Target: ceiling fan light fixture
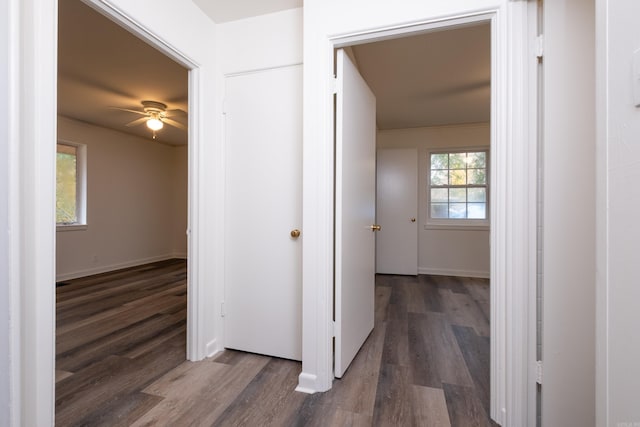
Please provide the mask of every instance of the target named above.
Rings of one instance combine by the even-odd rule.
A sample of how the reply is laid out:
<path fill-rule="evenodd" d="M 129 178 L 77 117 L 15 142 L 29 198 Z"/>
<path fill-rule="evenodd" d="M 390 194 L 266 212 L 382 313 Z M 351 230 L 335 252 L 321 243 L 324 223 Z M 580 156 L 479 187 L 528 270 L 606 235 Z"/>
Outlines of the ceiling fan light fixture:
<path fill-rule="evenodd" d="M 155 131 L 159 130 L 163 128 L 163 122 L 157 118 L 149 118 L 146 122 L 147 127 L 152 130 Z"/>

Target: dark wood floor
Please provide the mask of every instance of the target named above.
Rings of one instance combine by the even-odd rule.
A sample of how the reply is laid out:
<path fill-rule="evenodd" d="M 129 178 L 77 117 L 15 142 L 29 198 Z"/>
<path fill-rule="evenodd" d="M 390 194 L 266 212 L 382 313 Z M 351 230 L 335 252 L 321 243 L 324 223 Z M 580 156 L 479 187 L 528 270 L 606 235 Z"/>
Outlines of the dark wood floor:
<path fill-rule="evenodd" d="M 329 392 L 310 395 L 294 392 L 301 365 L 296 362 L 227 350 L 213 358 L 194 363 L 185 361 L 186 275 L 184 261 L 175 260 L 72 281 L 58 288 L 56 423 L 61 426 L 365 426 L 493 426 L 487 415 L 489 403 L 489 286 L 488 280 L 433 276 L 378 276 L 376 287 L 376 327 L 343 378 L 336 381 Z"/>

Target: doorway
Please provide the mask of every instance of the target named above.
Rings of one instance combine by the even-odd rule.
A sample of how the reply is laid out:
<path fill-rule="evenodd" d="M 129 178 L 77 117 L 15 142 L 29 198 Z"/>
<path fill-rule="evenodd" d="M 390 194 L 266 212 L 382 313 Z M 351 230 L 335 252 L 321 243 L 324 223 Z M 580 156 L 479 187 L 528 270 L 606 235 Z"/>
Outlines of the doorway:
<path fill-rule="evenodd" d="M 528 409 L 536 407 L 531 401 L 531 364 L 535 333 L 529 286 L 536 278 L 528 267 L 535 252 L 535 240 L 522 239 L 523 233 L 530 233 L 535 215 L 535 194 L 528 185 L 535 182 L 535 155 L 530 155 L 535 143 L 535 132 L 525 126 L 532 111 L 524 100 L 532 82 L 522 66 L 530 63 L 526 29 L 531 22 L 527 6 L 515 6 L 517 14 L 496 14 L 494 10 L 454 16 L 450 19 L 441 18 L 376 30 L 366 27 L 342 25 L 342 37 L 335 28 L 318 31 L 318 37 L 327 37 L 328 44 L 308 53 L 309 78 L 330 68 L 334 49 L 357 44 L 472 22 L 491 22 L 492 55 L 491 122 L 491 162 L 498 173 L 492 175 L 491 223 L 492 227 L 491 257 L 492 301 L 491 323 L 492 327 L 491 355 L 492 391 L 491 416 L 499 422 L 506 422 L 507 395 L 518 394 L 516 401 L 523 403 L 509 412 L 509 419 L 524 420 L 532 416 Z M 333 103 L 310 83 L 305 89 L 305 109 L 319 114 L 305 126 L 305 148 L 318 160 L 305 162 L 305 170 L 327 172 L 333 152 L 315 148 L 333 143 L 333 121 L 328 120 Z M 305 328 L 305 332 L 318 339 L 309 339 L 309 348 L 320 349 L 319 358 L 304 365 L 298 389 L 326 390 L 332 386 L 326 372 L 332 372 L 332 355 L 330 343 L 331 329 L 312 331 Z M 310 264 L 315 277 L 305 274 L 305 294 L 318 296 L 316 301 L 304 300 L 315 309 L 305 316 L 306 323 L 320 328 L 332 315 L 329 275 L 332 269 Z M 320 214 L 320 221 L 309 215 L 312 227 L 319 227 L 316 241 L 306 242 L 305 253 L 321 255 L 332 240 L 326 238 L 325 217 Z M 333 205 L 332 180 L 319 183 L 309 182 L 305 187 L 305 195 L 312 199 L 316 197 L 323 203 Z M 321 80 L 331 88 L 333 77 L 327 73 Z M 509 105 L 524 106 L 522 110 L 507 109 Z M 499 41 L 511 39 L 513 51 L 506 48 L 511 45 Z M 505 329 L 506 319 L 514 329 Z M 522 307 L 518 312 L 509 307 Z M 515 223 L 506 219 L 516 217 Z M 516 117 L 519 122 L 511 126 Z"/>
<path fill-rule="evenodd" d="M 344 88 L 345 82 L 358 79 L 342 77 L 344 51 L 376 96 L 378 140 L 383 140 L 386 148 L 413 153 L 409 162 L 420 163 L 420 212 L 411 212 L 401 219 L 411 226 L 419 216 L 420 234 L 426 234 L 420 246 L 425 255 L 420 258 L 420 271 L 441 276 L 420 276 L 420 283 L 397 277 L 397 290 L 385 283 L 376 293 L 391 293 L 395 308 L 412 294 L 419 300 L 429 298 L 429 307 L 418 306 L 416 302 L 406 309 L 412 322 L 395 319 L 388 321 L 394 326 L 392 334 L 401 348 L 403 342 L 416 342 L 408 337 L 417 325 L 427 324 L 443 313 L 448 317 L 462 308 L 461 317 L 478 315 L 479 322 L 461 322 L 479 329 L 485 338 L 478 337 L 473 342 L 482 343 L 484 357 L 470 362 L 479 368 L 481 380 L 469 390 L 481 390 L 483 411 L 489 417 L 488 379 L 489 375 L 489 340 L 488 287 L 479 285 L 478 294 L 485 294 L 481 301 L 484 312 L 462 284 L 464 279 L 446 277 L 447 273 L 458 276 L 470 275 L 490 277 L 489 259 L 488 160 L 490 139 L 491 35 L 489 22 L 481 22 L 408 37 L 350 46 L 338 51 L 338 71 L 336 168 L 341 167 L 343 158 L 348 158 L 351 171 L 366 159 L 369 151 L 354 157 L 350 152 L 355 148 L 342 146 L 344 123 L 358 120 L 343 118 L 341 106 L 352 92 Z M 341 226 L 344 217 L 352 214 L 343 210 L 342 188 L 349 185 L 348 172 L 340 169 L 336 171 L 336 248 L 343 248 Z M 336 254 L 336 302 L 343 302 L 343 293 L 354 292 L 341 288 L 339 280 L 345 267 L 354 264 L 350 257 L 362 258 L 366 254 L 360 249 L 356 255 L 341 251 Z M 429 244 L 439 247 L 442 252 L 457 255 L 448 265 L 438 265 L 427 249 Z M 338 303 L 336 309 L 336 352 L 340 351 L 342 329 L 350 327 L 343 323 Z M 414 362 L 425 357 L 433 357 L 438 353 L 414 345 L 411 351 L 424 353 L 407 356 Z M 462 360 L 460 342 L 452 346 L 448 360 L 458 360 L 466 373 L 467 367 Z M 460 327 L 460 318 L 443 327 L 442 336 L 451 335 L 449 343 L 456 342 L 450 330 Z M 429 193 L 447 191 L 446 200 L 434 200 L 434 209 L 429 208 Z M 344 354 L 336 354 L 336 377 L 342 377 Z M 383 224 L 378 214 L 375 226 L 379 237 L 388 226 L 391 230 L 394 224 Z M 438 382 L 426 377 L 420 380 L 419 369 L 412 367 L 416 381 L 433 385 Z M 439 159 L 445 155 L 447 161 L 433 173 L 431 157 Z M 386 175 L 402 185 L 407 184 L 399 170 Z M 367 224 L 348 220 L 350 230 L 365 229 Z M 418 205 L 417 181 L 413 187 L 413 207 Z M 484 258 L 484 263 L 480 269 L 473 264 L 475 258 Z M 362 302 L 346 311 L 353 313 L 364 308 Z M 447 174 L 445 182 L 436 181 L 429 176 L 438 176 Z M 452 251 L 447 248 L 456 237 L 459 246 Z M 451 378 L 456 382 L 471 385 L 469 379 Z M 417 251 L 418 230 L 414 228 L 416 247 L 412 250 Z M 359 139 L 351 134 L 345 144 Z M 467 243 L 478 239 L 477 233 L 483 245 Z M 367 174 L 376 168 L 365 168 L 360 173 Z M 446 377 L 446 367 L 440 365 L 441 373 Z M 429 58 L 420 64 L 416 57 Z M 418 272 L 418 264 L 413 264 L 414 275 Z M 431 261 L 435 268 L 423 266 Z M 379 188 L 381 170 L 377 170 Z M 348 282 L 350 288 L 355 281 L 351 278 Z M 426 77 L 428 84 L 420 83 Z M 368 300 L 360 295 L 359 301 Z M 384 305 L 384 299 L 377 304 Z"/>
<path fill-rule="evenodd" d="M 188 156 L 188 69 L 78 0 L 63 0 L 58 3 L 58 111 L 57 202 L 67 201 L 63 196 L 74 189 L 84 211 L 69 220 L 69 203 L 57 203 L 56 298 L 56 355 L 55 420 L 61 424 L 94 423 L 107 411 L 126 415 L 128 405 L 118 398 L 174 367 L 186 359 L 187 278 Z M 75 156 L 76 180 L 70 180 L 74 167 L 67 168 L 69 152 L 59 152 L 61 147 L 81 147 L 83 156 Z M 125 379 L 143 359 L 149 359 L 149 376 Z M 158 362 L 158 356 L 172 362 Z"/>

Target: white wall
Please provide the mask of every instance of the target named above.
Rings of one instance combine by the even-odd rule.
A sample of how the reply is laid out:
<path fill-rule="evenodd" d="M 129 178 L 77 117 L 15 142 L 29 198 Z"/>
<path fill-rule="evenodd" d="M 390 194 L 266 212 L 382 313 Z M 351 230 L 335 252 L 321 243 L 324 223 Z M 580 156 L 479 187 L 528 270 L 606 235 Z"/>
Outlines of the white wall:
<path fill-rule="evenodd" d="M 469 148 L 475 147 L 486 148 L 490 147 L 490 124 L 472 124 L 472 125 L 432 127 L 378 131 L 377 136 L 377 148 L 418 148 L 418 154 L 418 269 L 420 274 L 435 274 L 474 277 L 489 277 L 490 263 L 489 230 L 439 229 L 425 226 L 428 214 L 427 205 L 427 181 L 429 173 L 428 153 L 430 149 Z"/>
<path fill-rule="evenodd" d="M 544 3 L 544 25 L 545 41 L 544 64 L 544 131 L 543 136 L 544 190 L 543 249 L 544 283 L 542 360 L 544 364 L 544 375 L 542 387 L 542 425 L 547 426 L 580 426 L 595 425 L 595 229 L 595 71 L 594 0 L 559 0 Z M 625 233 L 629 231 L 624 224 L 620 224 Z M 637 402 L 637 393 L 633 399 Z"/>
<path fill-rule="evenodd" d="M 185 147 L 177 148 L 153 142 L 146 139 L 60 117 L 58 125 L 58 140 L 84 144 L 87 148 L 87 228 L 82 230 L 57 231 L 56 280 L 63 280 L 184 255 L 186 251 L 186 199 L 187 161 Z"/>
<path fill-rule="evenodd" d="M 640 27 L 637 20 L 640 15 L 640 3 L 635 0 L 598 0 L 596 17 L 597 33 L 597 124 L 598 188 L 597 203 L 598 209 L 597 228 L 598 232 L 597 275 L 597 426 L 640 426 L 640 343 L 638 339 L 640 288 L 638 284 L 638 255 L 640 251 L 640 223 L 637 216 L 640 211 L 640 192 L 637 188 L 640 172 L 637 161 L 640 156 L 640 108 L 634 105 L 632 81 L 638 82 L 638 76 L 632 76 L 632 53 L 640 48 Z"/>
<path fill-rule="evenodd" d="M 9 133 L 11 105 L 9 95 L 11 91 L 9 80 L 10 54 L 9 29 L 10 15 L 9 2 L 2 0 L 0 4 L 0 138 L 0 348 L 4 349 L 0 353 L 0 426 L 9 426 L 11 413 L 10 408 L 11 367 L 10 316 L 9 261 L 9 181 Z"/>
<path fill-rule="evenodd" d="M 298 8 L 225 23 L 217 25 L 219 39 L 218 50 L 219 69 L 222 75 L 258 70 L 302 63 L 302 9 Z"/>

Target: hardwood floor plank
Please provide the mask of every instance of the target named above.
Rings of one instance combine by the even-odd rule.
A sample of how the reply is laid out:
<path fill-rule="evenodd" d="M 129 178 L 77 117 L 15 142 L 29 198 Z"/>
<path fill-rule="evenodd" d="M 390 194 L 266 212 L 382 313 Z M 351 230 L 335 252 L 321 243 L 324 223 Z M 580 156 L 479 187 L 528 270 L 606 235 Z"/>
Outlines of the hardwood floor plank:
<path fill-rule="evenodd" d="M 410 393 L 409 382 L 408 367 L 383 363 L 380 369 L 379 382 L 378 380 L 374 414 L 373 419 L 373 425 L 387 426 L 412 426 L 417 425 L 414 415 Z"/>
<path fill-rule="evenodd" d="M 150 339 L 145 341 L 140 341 L 137 345 L 130 348 L 126 352 L 122 353 L 122 356 L 133 359 L 139 358 L 143 356 L 147 353 L 155 349 L 164 345 L 175 337 L 184 337 L 186 333 L 186 320 L 176 323 L 170 328 L 168 328 Z"/>
<path fill-rule="evenodd" d="M 422 294 L 422 298 L 425 304 L 426 310 L 429 312 L 441 312 L 443 311 L 441 298 L 438 286 L 437 281 L 434 276 L 426 275 L 419 275 L 419 281 L 420 285 L 419 289 Z"/>
<path fill-rule="evenodd" d="M 78 421 L 75 425 L 81 426 L 102 427 L 128 427 L 141 416 L 162 401 L 162 398 L 142 393 L 135 392 L 130 394 L 119 394 L 84 419 Z"/>
<path fill-rule="evenodd" d="M 244 358 L 235 365 L 229 365 L 221 364 L 208 360 L 192 364 L 193 376 L 187 375 L 179 371 L 170 373 L 143 391 L 152 394 L 163 394 L 165 399 L 133 424 L 133 426 L 155 426 L 159 425 L 184 426 L 210 426 L 236 398 L 269 361 L 269 357 L 247 354 Z M 201 370 L 203 365 L 216 364 L 216 374 L 204 377 Z M 201 381 L 194 377 L 203 377 Z"/>
<path fill-rule="evenodd" d="M 381 286 L 376 286 L 375 307 L 375 324 L 377 325 L 387 320 L 387 315 L 392 289 L 388 286 L 379 285 Z"/>
<path fill-rule="evenodd" d="M 220 427 L 233 425 L 244 426 L 285 426 L 290 425 L 294 422 L 297 412 L 305 400 L 306 395 L 295 391 L 301 366 L 288 360 L 272 359 L 256 376 L 247 386 L 231 405 L 230 404 L 212 426 Z"/>
<path fill-rule="evenodd" d="M 447 407 L 452 427 L 480 427 L 491 426 L 491 423 L 481 403 L 471 387 L 466 387 L 444 383 L 443 388 L 447 404 Z"/>
<path fill-rule="evenodd" d="M 73 372 L 66 371 L 58 369 L 56 369 L 55 372 L 55 382 L 57 383 L 62 380 L 74 374 L 73 373 Z"/>
<path fill-rule="evenodd" d="M 166 297 L 154 304 L 150 304 L 143 306 L 132 306 L 122 307 L 94 316 L 82 322 L 78 322 L 77 326 L 66 328 L 61 328 L 62 331 L 56 333 L 56 353 L 64 353 L 81 345 L 86 344 L 98 338 L 103 337 L 123 328 L 133 325 L 158 313 L 170 309 L 176 309 L 184 307 L 186 301 L 181 297 Z"/>
<path fill-rule="evenodd" d="M 451 324 L 455 325 L 473 327 L 478 335 L 488 337 L 490 333 L 489 320 L 475 301 L 469 294 L 454 293 L 449 290 L 441 289 L 440 293 L 443 301 L 444 311 L 447 315 Z"/>
<path fill-rule="evenodd" d="M 382 358 L 386 364 L 390 364 L 404 366 L 408 367 L 410 363 L 408 329 L 408 321 L 394 320 L 386 321 L 386 330 L 383 349 L 383 354 Z"/>
<path fill-rule="evenodd" d="M 490 300 L 489 281 L 488 279 L 474 278 L 464 278 L 463 281 L 465 287 L 471 296 L 476 302 L 481 309 L 486 318 L 490 320 Z"/>
<path fill-rule="evenodd" d="M 150 353 L 139 359 L 133 360 L 117 356 L 111 356 L 78 372 L 57 384 L 56 391 L 56 425 L 73 425 L 79 420 L 91 420 L 94 414 L 100 414 L 102 408 L 115 400 L 117 396 L 130 394 L 141 390 L 160 376 L 179 365 L 185 358 L 185 344 L 184 337 L 180 336 L 175 338 L 165 346 Z"/>
<path fill-rule="evenodd" d="M 465 287 L 463 283 L 463 279 L 459 277 L 451 276 L 430 276 L 432 281 L 434 281 L 439 289 L 446 289 L 450 290 L 455 293 L 467 293 L 467 289 Z"/>
<path fill-rule="evenodd" d="M 473 386 L 472 381 L 464 360 L 445 314 L 433 313 L 423 314 L 409 313 L 409 350 L 411 357 L 410 365 L 413 384 L 440 388 L 444 382 L 466 386 Z"/>
<path fill-rule="evenodd" d="M 409 276 L 406 282 L 407 302 L 407 311 L 410 313 L 425 313 L 432 311 L 424 296 L 425 290 L 425 284 L 420 281 L 419 277 L 415 277 Z"/>
<path fill-rule="evenodd" d="M 488 367 L 490 363 L 490 342 L 488 337 L 477 336 L 473 328 L 467 327 L 453 326 L 453 331 L 473 380 L 475 392 L 488 415 L 490 412 L 490 376 Z"/>
<path fill-rule="evenodd" d="M 395 320 L 406 321 L 408 312 L 407 308 L 408 306 L 408 297 L 407 286 L 401 281 L 395 280 L 391 288 L 391 293 L 388 305 L 386 317 L 387 321 Z"/>
<path fill-rule="evenodd" d="M 414 411 L 415 421 L 417 426 L 443 427 L 450 427 L 451 425 L 444 392 L 442 389 L 411 385 L 410 388 L 410 395 L 412 402 L 412 410 Z"/>
<path fill-rule="evenodd" d="M 86 366 L 110 355 L 121 355 L 127 357 L 133 357 L 127 353 L 150 340 L 166 333 L 173 334 L 177 330 L 184 331 L 184 327 L 180 328 L 186 324 L 186 310 L 180 315 L 168 315 L 158 314 L 85 344 L 81 345 L 63 353 L 58 354 L 56 366 L 61 369 L 74 372 Z"/>

